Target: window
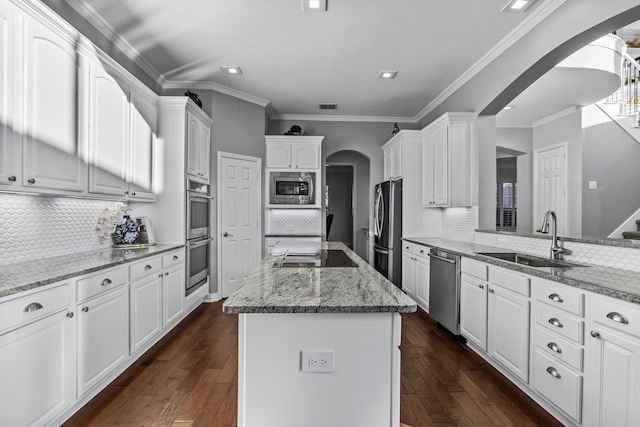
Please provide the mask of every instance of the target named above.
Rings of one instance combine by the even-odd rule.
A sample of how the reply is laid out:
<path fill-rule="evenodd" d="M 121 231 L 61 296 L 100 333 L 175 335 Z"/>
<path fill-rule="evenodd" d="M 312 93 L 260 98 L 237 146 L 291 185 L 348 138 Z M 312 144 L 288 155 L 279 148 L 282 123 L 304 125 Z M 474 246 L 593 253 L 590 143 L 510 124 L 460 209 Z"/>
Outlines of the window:
<path fill-rule="evenodd" d="M 517 223 L 517 183 L 508 182 L 497 183 L 496 224 L 496 230 L 515 230 Z"/>

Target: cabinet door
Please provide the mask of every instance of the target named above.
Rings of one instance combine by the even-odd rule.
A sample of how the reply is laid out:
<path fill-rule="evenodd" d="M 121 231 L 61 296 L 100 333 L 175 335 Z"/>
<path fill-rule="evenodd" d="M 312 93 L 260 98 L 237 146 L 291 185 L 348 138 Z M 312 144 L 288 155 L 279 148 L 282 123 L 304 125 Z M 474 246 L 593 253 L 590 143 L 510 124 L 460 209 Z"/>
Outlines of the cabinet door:
<path fill-rule="evenodd" d="M 24 70 L 22 90 L 22 100 L 24 104 L 20 110 L 25 112 L 20 121 L 19 131 L 23 136 L 23 163 L 22 186 L 44 188 L 81 192 L 85 189 L 86 170 L 77 130 L 78 80 L 80 73 L 74 41 L 31 18 L 25 18 L 25 35 L 22 66 Z"/>
<path fill-rule="evenodd" d="M 317 144 L 305 143 L 307 144 L 291 144 L 291 151 L 292 163 L 295 168 L 308 169 L 316 169 L 320 167 L 320 146 Z"/>
<path fill-rule="evenodd" d="M 13 77 L 15 64 L 14 51 L 13 29 L 15 20 L 15 6 L 10 2 L 1 2 L 0 7 L 0 189 L 6 189 L 10 190 L 18 185 L 19 170 L 20 164 L 19 140 L 13 137 L 12 128 L 13 119 L 12 115 L 14 82 Z"/>
<path fill-rule="evenodd" d="M 434 160 L 434 132 L 430 131 L 423 136 L 422 147 L 422 203 L 424 207 L 434 207 L 434 172 L 433 168 Z"/>
<path fill-rule="evenodd" d="M 187 111 L 187 172 L 189 175 L 198 176 L 199 171 L 198 164 L 201 153 L 200 148 L 200 122 L 194 115 Z"/>
<path fill-rule="evenodd" d="M 208 181 L 209 180 L 210 158 L 210 128 L 203 124 L 201 124 L 200 131 L 199 149 L 200 151 L 198 169 L 198 173 L 200 177 Z"/>
<path fill-rule="evenodd" d="M 158 273 L 150 277 L 131 283 L 130 288 L 130 353 L 132 354 L 151 340 L 162 330 L 162 275 Z"/>
<path fill-rule="evenodd" d="M 628 427 L 640 425 L 640 340 L 591 325 L 591 334 L 587 335 L 586 350 L 588 357 L 585 374 L 588 390 L 585 395 L 585 424 L 604 427 L 613 426 Z"/>
<path fill-rule="evenodd" d="M 127 359 L 129 354 L 129 311 L 128 286 L 123 286 L 118 289 L 90 300 L 83 304 L 77 306 L 78 328 L 78 359 L 77 388 L 78 398 L 108 375 L 121 363 Z"/>
<path fill-rule="evenodd" d="M 180 317 L 184 310 L 185 292 L 185 269 L 184 264 L 180 264 L 180 265 L 165 271 L 163 279 L 163 326 L 165 327 L 176 319 Z"/>
<path fill-rule="evenodd" d="M 68 317 L 65 310 L 4 335 L 0 336 L 0 412 L 0 426 L 11 426 L 45 425 L 70 405 L 75 396 L 73 392 L 75 361 L 75 341 L 74 331 L 75 319 Z"/>
<path fill-rule="evenodd" d="M 383 180 L 389 180 L 391 179 L 392 169 L 392 158 L 391 147 L 387 147 L 383 149 L 383 155 L 384 159 L 383 168 L 383 173 L 384 177 Z"/>
<path fill-rule="evenodd" d="M 528 382 L 529 360 L 529 333 L 530 301 L 497 286 L 492 285 L 489 289 L 488 306 L 488 354 L 525 382 Z"/>
<path fill-rule="evenodd" d="M 154 189 L 154 175 L 155 135 L 156 108 L 153 102 L 145 100 L 132 91 L 130 106 L 130 123 L 131 129 L 130 133 L 131 137 L 130 142 L 130 164 L 128 168 L 129 196 L 134 199 L 148 199 L 152 200 L 155 198 Z"/>
<path fill-rule="evenodd" d="M 429 312 L 429 303 L 430 281 L 430 262 L 428 258 L 416 257 L 416 267 L 415 271 L 416 279 L 416 295 L 424 310 Z"/>
<path fill-rule="evenodd" d="M 402 141 L 399 140 L 398 142 L 394 144 L 391 148 L 391 170 L 390 179 L 398 179 L 402 177 Z"/>
<path fill-rule="evenodd" d="M 89 63 L 89 124 L 89 192 L 93 193 L 108 194 L 124 197 L 128 193 L 127 174 L 129 151 L 129 102 L 127 92 L 123 87 L 122 83 L 115 79 L 102 65 L 95 63 Z"/>
<path fill-rule="evenodd" d="M 438 206 L 447 206 L 449 202 L 448 194 L 449 190 L 448 174 L 449 168 L 449 159 L 448 152 L 449 148 L 448 137 L 448 126 L 444 125 L 438 128 L 434 134 L 433 141 L 433 196 L 434 204 Z"/>
<path fill-rule="evenodd" d="M 289 168 L 292 166 L 291 157 L 291 143 L 280 143 L 272 142 L 267 144 L 266 151 L 267 149 L 266 155 L 267 163 L 266 167 L 271 168 Z"/>
<path fill-rule="evenodd" d="M 460 328 L 461 334 L 483 350 L 487 351 L 487 283 L 462 273 L 461 278 L 460 311 Z"/>
<path fill-rule="evenodd" d="M 416 268 L 416 262 L 413 256 L 410 252 L 403 251 L 402 256 L 402 289 L 406 292 L 415 295 L 416 291 L 416 276 L 415 272 Z"/>

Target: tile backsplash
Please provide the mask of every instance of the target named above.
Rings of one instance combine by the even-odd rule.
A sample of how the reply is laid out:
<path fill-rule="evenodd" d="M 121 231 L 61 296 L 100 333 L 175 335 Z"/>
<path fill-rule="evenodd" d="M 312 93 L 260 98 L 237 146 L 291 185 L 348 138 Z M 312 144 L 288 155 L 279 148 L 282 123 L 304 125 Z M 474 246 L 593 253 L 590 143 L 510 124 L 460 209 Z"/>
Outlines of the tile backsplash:
<path fill-rule="evenodd" d="M 320 234 L 322 231 L 323 210 L 318 209 L 290 208 L 286 209 L 268 209 L 266 217 L 266 234 L 280 234 L 285 235 L 308 234 Z"/>
<path fill-rule="evenodd" d="M 110 246 L 112 241 L 101 242 L 95 230 L 98 219 L 106 208 L 112 208 L 116 202 L 109 201 L 30 195 L 0 193 L 0 265 L 97 249 Z"/>

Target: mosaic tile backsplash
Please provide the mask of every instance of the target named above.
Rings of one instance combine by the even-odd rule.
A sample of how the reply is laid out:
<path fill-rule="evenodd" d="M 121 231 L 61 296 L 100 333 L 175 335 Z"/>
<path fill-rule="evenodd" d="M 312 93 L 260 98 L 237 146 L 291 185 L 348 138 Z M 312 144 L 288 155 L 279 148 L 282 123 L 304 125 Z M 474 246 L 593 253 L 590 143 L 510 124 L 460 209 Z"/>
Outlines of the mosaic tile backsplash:
<path fill-rule="evenodd" d="M 323 218 L 321 209 L 311 209 L 292 208 L 288 209 L 269 209 L 267 214 L 266 223 L 266 234 L 273 234 L 292 235 L 299 234 L 320 234 L 322 230 L 322 220 Z"/>
<path fill-rule="evenodd" d="M 0 194 L 0 265 L 98 249 L 111 245 L 110 241 L 101 242 L 95 230 L 98 219 L 106 208 L 112 208 L 116 202 L 45 196 L 13 194 Z"/>

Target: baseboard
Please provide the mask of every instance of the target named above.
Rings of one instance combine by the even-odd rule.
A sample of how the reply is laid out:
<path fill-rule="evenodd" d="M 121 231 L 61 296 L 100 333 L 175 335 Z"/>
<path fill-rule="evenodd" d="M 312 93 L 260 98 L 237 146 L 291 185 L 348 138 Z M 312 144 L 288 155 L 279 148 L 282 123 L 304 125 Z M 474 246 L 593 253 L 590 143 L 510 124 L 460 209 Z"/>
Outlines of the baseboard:
<path fill-rule="evenodd" d="M 217 293 L 210 293 L 206 295 L 203 301 L 203 302 L 207 303 L 211 303 L 215 302 L 220 301 L 219 293 L 215 292 Z"/>

